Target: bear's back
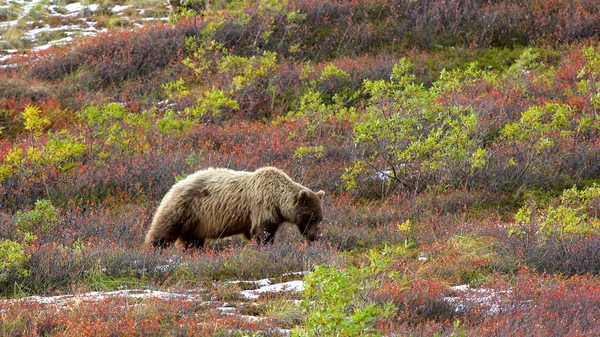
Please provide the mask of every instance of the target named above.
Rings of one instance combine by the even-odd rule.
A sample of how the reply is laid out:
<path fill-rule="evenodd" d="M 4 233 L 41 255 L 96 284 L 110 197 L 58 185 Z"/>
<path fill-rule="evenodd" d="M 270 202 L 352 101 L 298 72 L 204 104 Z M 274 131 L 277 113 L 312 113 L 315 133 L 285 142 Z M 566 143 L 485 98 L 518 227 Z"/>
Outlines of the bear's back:
<path fill-rule="evenodd" d="M 189 175 L 178 183 L 184 186 L 188 186 L 198 188 L 214 185 L 227 185 L 233 183 L 238 183 L 248 178 L 248 176 L 252 174 L 252 172 L 236 171 L 220 168 L 209 168 L 207 169 L 198 171 Z"/>
<path fill-rule="evenodd" d="M 230 199 L 224 202 L 230 202 L 242 196 L 242 194 L 246 193 L 252 182 L 251 178 L 252 172 L 236 171 L 225 169 L 219 169 L 209 168 L 211 169 L 202 170 L 188 176 L 183 180 L 174 186 L 184 191 L 185 198 L 208 198 L 214 201 L 222 199 Z"/>
<path fill-rule="evenodd" d="M 211 168 L 202 170 L 190 175 L 175 185 L 172 189 L 177 189 L 183 205 L 189 209 L 193 209 L 198 221 L 197 226 L 198 230 L 197 235 L 207 238 L 216 238 L 246 232 L 250 222 L 250 215 L 252 205 L 250 192 L 252 172 L 237 171 Z"/>

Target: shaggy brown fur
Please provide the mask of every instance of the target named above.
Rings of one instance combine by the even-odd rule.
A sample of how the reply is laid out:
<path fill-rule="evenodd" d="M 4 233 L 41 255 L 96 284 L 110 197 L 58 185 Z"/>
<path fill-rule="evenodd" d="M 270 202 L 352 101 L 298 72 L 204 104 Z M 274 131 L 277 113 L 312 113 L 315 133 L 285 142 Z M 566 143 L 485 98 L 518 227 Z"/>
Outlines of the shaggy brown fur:
<path fill-rule="evenodd" d="M 295 224 L 308 241 L 312 241 L 316 239 L 323 216 L 322 207 L 323 191 L 315 192 L 295 182 L 281 170 L 271 167 L 265 167 L 253 172 L 237 171 L 213 168 L 202 170 L 190 175 L 173 186 L 163 199 L 157 210 L 144 244 L 159 247 L 165 247 L 178 240 L 187 247 L 202 247 L 206 239 L 216 239 L 243 233 L 248 240 L 256 236 L 261 243 L 273 241 L 276 232 L 282 223 L 287 222 Z"/>

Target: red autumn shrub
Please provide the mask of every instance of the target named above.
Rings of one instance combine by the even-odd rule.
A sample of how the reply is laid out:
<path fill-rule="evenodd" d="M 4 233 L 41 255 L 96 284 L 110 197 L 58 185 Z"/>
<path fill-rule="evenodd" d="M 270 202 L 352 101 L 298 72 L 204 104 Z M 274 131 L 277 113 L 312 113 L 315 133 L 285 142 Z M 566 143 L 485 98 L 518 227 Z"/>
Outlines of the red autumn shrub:
<path fill-rule="evenodd" d="M 600 303 L 600 285 L 595 277 L 586 276 L 566 278 L 559 276 L 548 276 L 531 274 L 526 272 L 520 274 L 511 292 L 506 308 L 499 313 L 485 317 L 477 329 L 480 336 L 496 336 L 500 335 L 523 336 L 586 336 L 597 335 L 600 331 L 600 327 L 595 316 L 595 309 Z"/>

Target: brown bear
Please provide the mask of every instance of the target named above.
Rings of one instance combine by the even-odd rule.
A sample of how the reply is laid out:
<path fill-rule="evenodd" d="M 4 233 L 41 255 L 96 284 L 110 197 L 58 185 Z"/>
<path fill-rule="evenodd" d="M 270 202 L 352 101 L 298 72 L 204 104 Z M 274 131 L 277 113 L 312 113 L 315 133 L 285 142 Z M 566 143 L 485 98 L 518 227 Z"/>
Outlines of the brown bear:
<path fill-rule="evenodd" d="M 285 172 L 273 167 L 264 167 L 253 172 L 237 171 L 226 169 L 211 168 L 194 173 L 172 186 L 161 202 L 157 210 L 145 239 L 145 244 L 157 247 L 165 247 L 177 241 L 187 247 L 202 247 L 206 239 L 216 239 L 243 233 L 247 239 L 257 238 L 260 243 L 272 243 L 277 230 L 285 222 L 295 224 L 307 241 L 314 241 L 317 237 L 323 217 L 322 206 L 324 191 L 315 192 L 295 182 Z"/>

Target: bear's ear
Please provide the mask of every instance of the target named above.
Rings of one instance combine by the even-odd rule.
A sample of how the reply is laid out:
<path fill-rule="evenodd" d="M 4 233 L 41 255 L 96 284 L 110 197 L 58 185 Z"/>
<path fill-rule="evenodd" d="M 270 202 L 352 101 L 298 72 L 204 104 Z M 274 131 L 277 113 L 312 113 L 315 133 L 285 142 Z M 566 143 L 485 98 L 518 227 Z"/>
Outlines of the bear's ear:
<path fill-rule="evenodd" d="M 323 190 L 321 190 L 316 193 L 319 198 L 320 199 L 322 200 L 325 193 Z"/>
<path fill-rule="evenodd" d="M 308 191 L 306 190 L 301 190 L 298 194 L 297 199 L 299 203 L 304 203 L 308 200 L 310 196 Z"/>

